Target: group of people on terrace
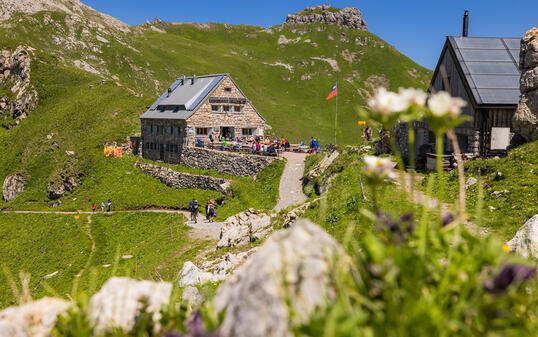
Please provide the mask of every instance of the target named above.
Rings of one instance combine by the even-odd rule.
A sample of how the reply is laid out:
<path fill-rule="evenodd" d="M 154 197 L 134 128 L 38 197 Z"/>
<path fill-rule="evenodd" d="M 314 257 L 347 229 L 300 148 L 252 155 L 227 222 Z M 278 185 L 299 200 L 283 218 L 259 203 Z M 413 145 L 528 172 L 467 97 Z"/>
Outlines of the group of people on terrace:
<path fill-rule="evenodd" d="M 320 146 L 316 139 L 312 137 L 308 148 L 303 140 L 299 145 L 295 144 L 295 145 L 290 144 L 289 140 L 283 137 L 279 138 L 268 135 L 262 136 L 254 136 L 238 138 L 229 138 L 223 137 L 217 138 L 210 134 L 209 137 L 209 144 L 206 144 L 201 138 L 197 138 L 195 142 L 195 146 L 200 147 L 208 147 L 223 150 L 242 151 L 260 154 L 275 155 L 283 151 L 304 151 L 310 153 L 318 153 L 320 150 Z"/>

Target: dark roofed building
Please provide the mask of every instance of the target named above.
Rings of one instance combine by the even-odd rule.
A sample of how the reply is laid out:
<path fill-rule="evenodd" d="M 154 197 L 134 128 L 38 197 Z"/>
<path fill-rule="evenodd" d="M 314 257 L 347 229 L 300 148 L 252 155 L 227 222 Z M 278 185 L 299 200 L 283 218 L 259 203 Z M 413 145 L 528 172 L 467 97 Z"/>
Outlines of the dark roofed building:
<path fill-rule="evenodd" d="M 512 128 L 512 117 L 517 108 L 520 93 L 519 88 L 520 73 L 519 68 L 519 38 L 476 37 L 460 36 L 449 36 L 447 38 L 431 81 L 430 92 L 446 91 L 465 100 L 468 105 L 463 109 L 463 113 L 471 117 L 472 121 L 462 124 L 455 129 L 461 151 L 473 156 L 486 156 L 505 152 L 513 133 Z M 415 124 L 417 135 L 417 148 L 419 155 L 432 149 L 435 141 L 425 122 Z M 453 153 L 452 145 L 445 138 L 444 145 L 445 154 Z"/>
<path fill-rule="evenodd" d="M 194 146 L 197 137 L 208 143 L 210 134 L 216 139 L 221 137 L 232 138 L 252 137 L 258 135 L 263 136 L 264 132 L 267 127 L 265 120 L 257 111 L 245 95 L 228 74 L 186 77 L 176 80 L 172 85 L 141 117 L 141 136 L 143 157 L 153 160 L 160 160 L 171 163 L 178 163 L 183 146 Z"/>

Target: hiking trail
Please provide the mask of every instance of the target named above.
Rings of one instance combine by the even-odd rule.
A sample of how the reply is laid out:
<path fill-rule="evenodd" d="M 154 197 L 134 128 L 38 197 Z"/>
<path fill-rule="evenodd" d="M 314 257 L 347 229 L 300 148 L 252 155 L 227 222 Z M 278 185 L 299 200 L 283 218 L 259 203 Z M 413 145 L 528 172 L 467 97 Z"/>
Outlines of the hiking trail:
<path fill-rule="evenodd" d="M 283 157 L 287 159 L 287 162 L 280 181 L 279 190 L 279 199 L 274 209 L 277 212 L 290 206 L 304 203 L 307 198 L 304 194 L 301 179 L 302 179 L 305 165 L 305 159 L 307 154 L 303 153 L 289 152 L 284 152 Z"/>

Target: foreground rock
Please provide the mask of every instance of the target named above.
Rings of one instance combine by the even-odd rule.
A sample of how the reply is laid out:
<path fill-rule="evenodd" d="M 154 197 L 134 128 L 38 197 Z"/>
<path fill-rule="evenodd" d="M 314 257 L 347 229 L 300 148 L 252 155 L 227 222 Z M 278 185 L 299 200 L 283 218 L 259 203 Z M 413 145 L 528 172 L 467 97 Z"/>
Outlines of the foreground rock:
<path fill-rule="evenodd" d="M 90 320 L 95 329 L 95 334 L 103 334 L 108 330 L 114 328 L 119 328 L 127 333 L 133 328 L 136 318 L 139 314 L 143 306 L 142 301 L 145 301 L 147 306 L 146 312 L 152 314 L 152 318 L 157 324 L 161 317 L 160 311 L 163 306 L 169 304 L 172 287 L 172 283 L 164 282 L 139 281 L 123 277 L 113 277 L 106 282 L 99 292 L 91 298 L 89 307 L 90 313 Z M 158 323 L 156 327 L 158 330 Z"/>
<path fill-rule="evenodd" d="M 48 337 L 57 320 L 58 315 L 66 312 L 70 306 L 70 303 L 57 298 L 42 298 L 42 299 L 22 305 L 18 307 L 10 307 L 0 312 L 0 337 Z"/>
<path fill-rule="evenodd" d="M 180 287 L 190 286 L 207 283 L 208 282 L 216 282 L 224 279 L 226 277 L 223 275 L 217 275 L 210 272 L 200 270 L 196 265 L 189 261 L 184 263 L 184 264 L 178 276 L 179 282 Z"/>
<path fill-rule="evenodd" d="M 531 257 L 538 259 L 538 213 L 530 219 L 520 228 L 512 240 L 510 240 L 507 244 L 513 252 L 526 258 Z"/>
<path fill-rule="evenodd" d="M 306 191 L 314 189 L 317 194 L 322 194 L 328 191 L 331 185 L 331 182 L 335 175 L 330 176 L 326 179 L 318 179 L 318 177 L 323 176 L 328 167 L 329 167 L 340 154 L 338 151 L 334 151 L 323 158 L 318 164 L 313 167 L 303 179 L 303 184 Z"/>
<path fill-rule="evenodd" d="M 6 177 L 3 184 L 2 194 L 4 201 L 8 202 L 16 198 L 20 194 L 24 191 L 25 185 L 25 181 L 24 177 L 18 174 L 14 174 Z"/>
<path fill-rule="evenodd" d="M 198 290 L 196 287 L 191 286 L 187 286 L 183 291 L 182 296 L 182 300 L 195 307 L 199 307 L 203 302 L 205 298 Z"/>
<path fill-rule="evenodd" d="M 10 128 L 14 125 L 19 124 L 21 120 L 25 119 L 32 110 L 36 107 L 38 99 L 38 92 L 30 85 L 30 57 L 27 50 L 20 45 L 15 51 L 11 52 L 7 50 L 0 50 L 0 86 L 8 87 L 9 91 L 4 95 L 0 95 L 0 114 L 8 114 L 14 123 L 8 123 L 6 128 Z"/>
<path fill-rule="evenodd" d="M 524 34 L 521 41 L 520 60 L 519 66 L 521 71 L 520 86 L 521 95 L 517 110 L 512 119 L 513 125 L 515 132 L 521 136 L 528 142 L 538 140 L 538 28 L 533 28 Z"/>
<path fill-rule="evenodd" d="M 219 241 L 217 244 L 217 249 L 228 247 L 233 247 L 246 244 L 260 239 L 266 236 L 273 229 L 271 225 L 271 219 L 267 214 L 251 209 L 249 210 L 227 218 L 222 227 Z"/>
<path fill-rule="evenodd" d="M 331 280 L 336 261 L 343 256 L 343 251 L 337 242 L 318 226 L 306 220 L 301 220 L 291 229 L 277 232 L 271 236 L 245 264 L 225 282 L 219 288 L 213 302 L 217 313 L 225 311 L 225 316 L 220 329 L 221 336 L 250 337 L 283 336 L 291 336 L 290 319 L 294 325 L 305 322 L 316 307 L 324 307 L 335 295 Z M 290 316 L 290 309 L 286 301 L 286 295 L 294 313 Z"/>
<path fill-rule="evenodd" d="M 306 24 L 313 23 L 332 24 L 349 28 L 363 30 L 368 30 L 367 25 L 359 9 L 352 7 L 347 7 L 337 10 L 326 4 L 314 7 L 308 7 L 302 12 L 298 14 L 288 14 L 286 21 L 286 24 Z"/>

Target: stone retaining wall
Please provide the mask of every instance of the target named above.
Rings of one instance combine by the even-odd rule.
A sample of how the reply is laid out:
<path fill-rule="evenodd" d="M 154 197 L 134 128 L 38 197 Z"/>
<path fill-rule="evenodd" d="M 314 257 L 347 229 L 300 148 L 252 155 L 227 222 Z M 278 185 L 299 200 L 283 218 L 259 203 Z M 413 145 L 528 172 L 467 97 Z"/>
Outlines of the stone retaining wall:
<path fill-rule="evenodd" d="M 140 169 L 145 173 L 153 177 L 158 179 L 163 183 L 170 187 L 180 189 L 196 189 L 213 190 L 225 193 L 230 185 L 230 182 L 224 179 L 198 175 L 194 175 L 186 173 L 180 173 L 171 169 L 156 165 L 138 162 L 135 162 L 134 166 Z"/>
<path fill-rule="evenodd" d="M 258 155 L 240 154 L 194 147 L 185 147 L 181 155 L 181 162 L 187 166 L 197 169 L 208 170 L 215 170 L 222 174 L 237 176 L 253 176 L 273 162 L 277 158 Z"/>

